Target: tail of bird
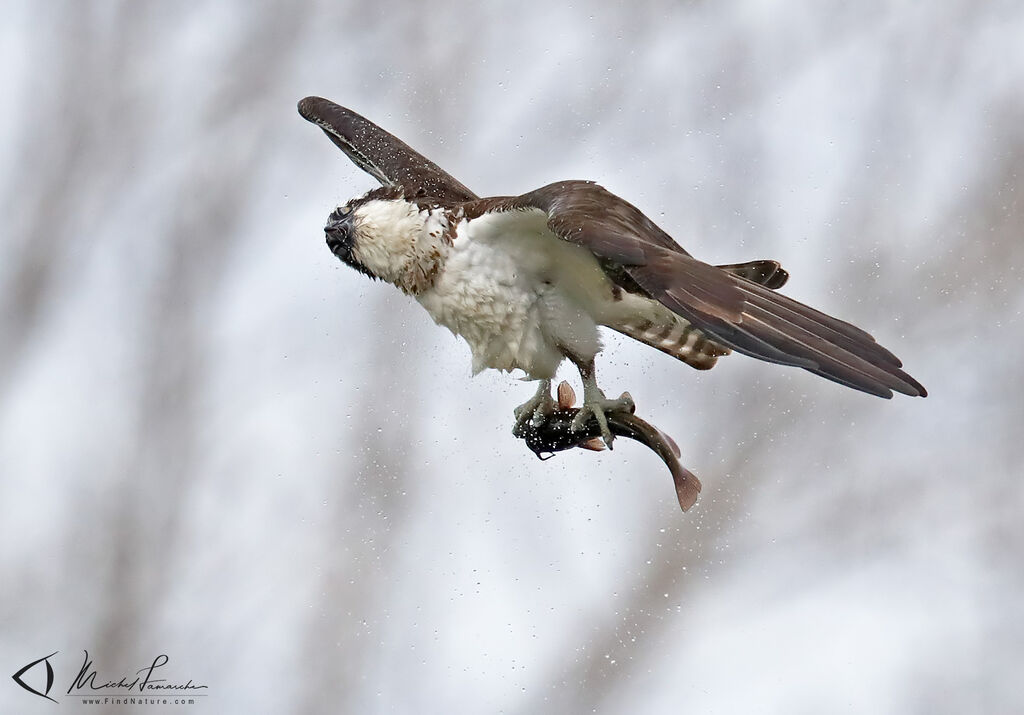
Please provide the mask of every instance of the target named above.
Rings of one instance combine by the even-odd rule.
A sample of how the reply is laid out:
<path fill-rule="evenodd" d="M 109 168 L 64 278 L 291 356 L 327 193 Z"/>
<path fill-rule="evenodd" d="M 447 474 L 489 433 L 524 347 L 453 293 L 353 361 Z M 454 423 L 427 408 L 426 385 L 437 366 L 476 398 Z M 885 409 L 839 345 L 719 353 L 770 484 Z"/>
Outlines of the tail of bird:
<path fill-rule="evenodd" d="M 668 354 L 697 369 L 706 370 L 714 366 L 718 358 L 732 352 L 729 348 L 715 342 L 684 318 L 658 304 L 654 315 L 622 322 L 611 327 L 619 332 Z M 760 260 L 738 264 L 719 265 L 719 268 L 774 290 L 783 286 L 790 275 L 774 260 Z"/>

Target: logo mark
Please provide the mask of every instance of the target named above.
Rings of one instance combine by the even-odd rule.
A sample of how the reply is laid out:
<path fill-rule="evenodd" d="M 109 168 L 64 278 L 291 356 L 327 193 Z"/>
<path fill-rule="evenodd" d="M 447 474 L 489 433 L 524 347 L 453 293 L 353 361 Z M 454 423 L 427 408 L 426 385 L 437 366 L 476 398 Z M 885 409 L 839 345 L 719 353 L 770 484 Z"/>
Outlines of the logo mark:
<path fill-rule="evenodd" d="M 48 695 L 53 685 L 54 679 L 54 672 L 52 667 L 48 660 L 52 656 L 56 655 L 57 651 L 28 664 L 15 673 L 12 678 L 17 684 L 29 692 L 39 696 L 43 697 L 56 703 L 57 701 Z M 21 677 L 27 672 L 41 663 L 44 663 L 46 670 L 46 684 L 44 692 L 40 692 L 24 682 Z"/>

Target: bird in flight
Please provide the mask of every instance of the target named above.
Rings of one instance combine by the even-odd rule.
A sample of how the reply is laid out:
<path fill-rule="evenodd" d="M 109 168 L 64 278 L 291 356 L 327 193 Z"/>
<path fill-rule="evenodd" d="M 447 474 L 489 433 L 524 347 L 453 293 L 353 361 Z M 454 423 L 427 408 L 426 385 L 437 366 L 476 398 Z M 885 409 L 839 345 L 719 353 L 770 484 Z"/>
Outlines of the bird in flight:
<path fill-rule="evenodd" d="M 612 444 L 607 415 L 635 409 L 628 393 L 609 400 L 597 384 L 595 358 L 602 347 L 598 327 L 603 325 L 670 355 L 699 370 L 711 369 L 719 358 L 734 351 L 769 362 L 799 367 L 848 387 L 888 399 L 895 393 L 925 397 L 926 389 L 902 369 L 901 361 L 864 331 L 776 292 L 789 277 L 774 260 L 714 266 L 694 258 L 640 210 L 592 181 L 559 181 L 521 195 L 482 198 L 403 142 L 360 115 L 321 97 L 307 97 L 298 103 L 299 114 L 316 125 L 356 164 L 382 185 L 332 211 L 325 228 L 327 245 L 340 260 L 369 277 L 393 284 L 420 303 L 435 321 L 463 338 L 471 348 L 474 374 L 484 369 L 519 370 L 540 383 L 534 396 L 515 410 L 517 428 L 532 420 L 541 421 L 558 407 L 550 388 L 557 369 L 565 358 L 578 367 L 584 387 L 583 404 L 572 423 L 577 428 L 596 418 L 605 443 Z"/>

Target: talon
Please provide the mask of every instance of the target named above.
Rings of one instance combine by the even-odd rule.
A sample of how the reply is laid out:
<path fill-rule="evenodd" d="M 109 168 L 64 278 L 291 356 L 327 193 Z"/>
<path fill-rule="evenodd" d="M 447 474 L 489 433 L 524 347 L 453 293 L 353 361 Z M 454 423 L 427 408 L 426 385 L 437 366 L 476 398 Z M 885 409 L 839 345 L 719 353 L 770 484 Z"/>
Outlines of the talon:
<path fill-rule="evenodd" d="M 540 385 L 535 395 L 521 405 L 514 409 L 515 424 L 513 430 L 513 434 L 518 435 L 525 426 L 531 422 L 539 424 L 556 409 L 556 403 L 550 393 L 550 380 L 542 380 Z"/>
<path fill-rule="evenodd" d="M 590 394 L 572 421 L 571 427 L 575 432 L 583 429 L 592 416 L 596 420 L 601 432 L 601 438 L 608 449 L 613 449 L 614 436 L 609 427 L 606 413 L 626 412 L 631 415 L 635 410 L 635 406 L 629 394 L 625 393 L 617 399 L 607 399 L 597 390 Z"/>

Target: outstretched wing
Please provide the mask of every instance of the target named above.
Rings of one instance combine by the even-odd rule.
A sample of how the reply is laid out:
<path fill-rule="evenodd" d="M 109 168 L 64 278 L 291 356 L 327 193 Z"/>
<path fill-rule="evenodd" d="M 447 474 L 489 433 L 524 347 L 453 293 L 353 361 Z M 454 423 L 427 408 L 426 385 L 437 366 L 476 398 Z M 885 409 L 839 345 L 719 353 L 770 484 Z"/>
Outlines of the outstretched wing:
<path fill-rule="evenodd" d="M 298 110 L 301 116 L 320 127 L 332 142 L 340 148 L 358 166 L 386 186 L 401 186 L 408 198 L 428 197 L 457 202 L 476 200 L 477 196 L 456 179 L 393 135 L 353 111 L 322 98 L 310 96 L 298 102 Z"/>
<path fill-rule="evenodd" d="M 800 303 L 741 276 L 694 259 L 637 208 L 592 182 L 566 180 L 505 201 L 508 208 L 538 208 L 547 213 L 549 229 L 560 238 L 586 247 L 600 260 L 612 279 L 629 289 L 638 289 L 688 321 L 715 342 L 765 361 L 800 367 L 846 386 L 889 399 L 894 391 L 913 396 L 926 396 L 926 388 L 900 369 L 901 362 L 863 330 Z"/>

